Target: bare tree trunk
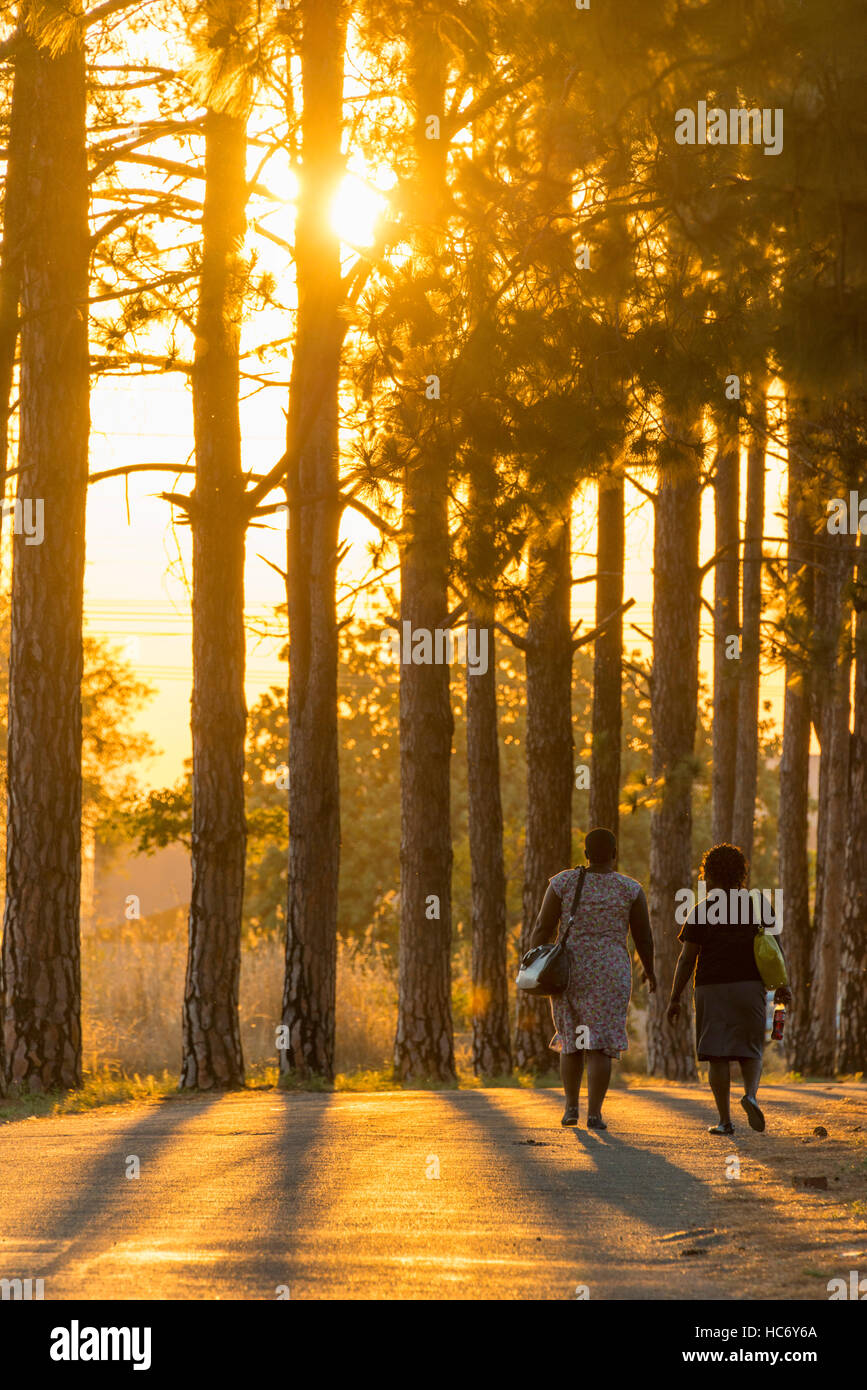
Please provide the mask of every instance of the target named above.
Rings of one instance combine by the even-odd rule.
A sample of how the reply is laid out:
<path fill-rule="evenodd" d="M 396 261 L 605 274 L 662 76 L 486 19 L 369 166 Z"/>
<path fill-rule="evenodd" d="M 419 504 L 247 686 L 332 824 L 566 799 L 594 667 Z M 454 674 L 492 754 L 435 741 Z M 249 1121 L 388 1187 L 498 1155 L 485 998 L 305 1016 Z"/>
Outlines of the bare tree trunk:
<path fill-rule="evenodd" d="M 594 679 L 592 725 L 592 755 L 589 816 L 591 827 L 602 826 L 618 834 L 621 762 L 623 619 L 620 615 L 596 637 L 594 652 Z M 600 625 L 621 607 L 623 600 L 625 531 L 623 478 L 617 474 L 600 478 L 598 498 L 597 539 L 596 626 Z"/>
<path fill-rule="evenodd" d="M 691 1079 L 697 1075 L 689 1003 L 674 1028 L 665 1019 L 667 995 L 679 949 L 675 893 L 691 884 L 692 793 L 698 689 L 698 654 L 700 601 L 699 536 L 701 493 L 694 437 L 683 442 L 679 466 L 661 469 L 655 502 L 653 622 L 653 664 L 651 677 L 652 765 L 657 800 L 651 814 L 650 909 L 660 990 L 649 996 L 647 1035 L 647 1072 L 673 1079 Z"/>
<path fill-rule="evenodd" d="M 280 1053 L 282 1071 L 333 1077 L 336 973 L 336 944 L 340 833 L 337 706 L 338 639 L 335 594 L 341 505 L 339 491 L 338 397 L 343 328 L 339 241 L 329 229 L 329 209 L 342 174 L 343 76 L 347 7 L 343 0 L 307 0 L 302 9 L 301 56 L 303 91 L 303 172 L 296 225 L 297 319 L 287 431 L 289 524 L 287 582 L 289 629 L 289 846 L 286 965 L 282 1016 L 289 1044 Z"/>
<path fill-rule="evenodd" d="M 487 636 L 488 668 L 484 674 L 467 673 L 467 745 L 469 834 L 472 892 L 472 985 L 473 1067 L 476 1075 L 501 1075 L 512 1071 L 506 952 L 506 885 L 503 849 L 503 825 L 497 716 L 495 636 L 492 609 L 481 618 L 472 611 L 468 618 L 468 629 Z"/>
<path fill-rule="evenodd" d="M 472 468 L 468 510 L 471 528 L 468 550 L 468 644 L 471 631 L 477 633 L 477 654 L 486 642 L 487 670 L 473 674 L 468 663 L 466 704 L 468 810 L 472 900 L 472 991 L 473 1067 L 476 1075 L 502 1075 L 512 1070 L 507 971 L 506 888 L 497 708 L 497 673 L 495 639 L 495 588 L 498 560 L 493 520 L 498 478 L 494 461 L 485 459 Z"/>
<path fill-rule="evenodd" d="M 21 433 L 17 497 L 44 515 L 44 543 L 34 543 L 23 531 L 14 538 L 9 695 L 7 874 L 3 951 L 6 1083 L 38 1091 L 81 1084 L 80 961 L 82 607 L 89 428 L 89 370 L 87 312 L 89 245 L 85 110 L 85 57 L 80 33 L 73 30 L 62 52 L 38 45 L 46 22 L 67 14 L 56 0 L 46 0 L 37 16 L 29 3 L 21 6 L 20 21 L 33 17 L 37 37 L 23 37 L 15 62 L 28 66 L 26 119 L 28 135 L 26 203 L 27 225 L 21 248 Z"/>
<path fill-rule="evenodd" d="M 715 844 L 731 842 L 734 804 L 738 721 L 738 697 L 740 658 L 731 655 L 731 638 L 740 638 L 739 597 L 739 442 L 737 402 L 728 402 L 716 412 L 717 438 L 714 489 L 715 519 L 715 550 L 718 554 L 714 569 L 714 645 L 712 766 L 712 839 Z"/>
<path fill-rule="evenodd" d="M 778 830 L 780 884 L 783 896 L 783 932 L 780 939 L 793 992 L 793 1004 L 785 1035 L 786 1059 L 791 1070 L 805 1071 L 809 1038 L 809 1006 L 811 941 L 808 852 L 810 717 L 810 675 L 806 657 L 811 637 L 813 572 L 809 562 L 812 554 L 811 533 L 805 513 L 803 494 L 805 467 L 801 460 L 796 419 L 792 419 L 788 428 L 794 447 L 789 451 L 787 517 L 787 646 Z"/>
<path fill-rule="evenodd" d="M 398 1018 L 394 1049 L 395 1072 L 400 1078 L 423 1077 L 449 1081 L 455 1077 L 451 992 L 451 881 L 450 770 L 453 721 L 449 693 L 449 666 L 443 663 L 412 664 L 404 651 L 400 671 L 401 856 L 401 908 Z M 400 547 L 401 623 L 432 634 L 447 624 L 449 561 L 448 502 L 449 451 L 442 432 L 433 420 L 424 427 L 418 449 L 403 471 L 403 530 Z M 434 259 L 442 252 L 440 223 L 445 205 L 445 141 L 426 138 L 426 122 L 432 115 L 444 120 L 446 54 L 435 15 L 422 10 L 410 26 L 411 88 L 415 105 L 416 174 L 414 195 L 419 259 Z M 426 409 L 435 412 L 444 408 L 431 400 Z"/>
<path fill-rule="evenodd" d="M 855 652 L 854 728 L 851 743 L 848 831 L 847 835 L 841 937 L 840 985 L 840 1020 L 836 1068 L 843 1073 L 867 1072 L 867 544 L 862 533 L 858 545 L 858 587 Z"/>
<path fill-rule="evenodd" d="M 0 501 L 5 497 L 13 382 L 19 326 L 19 303 L 21 288 L 21 264 L 26 213 L 28 111 L 32 102 L 33 65 L 25 60 L 15 63 L 4 183 L 2 248 L 0 252 Z"/>
<path fill-rule="evenodd" d="M 741 847 L 747 859 L 752 860 L 759 746 L 759 711 L 761 648 L 762 577 L 764 517 L 766 400 L 764 379 L 757 383 L 758 396 L 753 409 L 754 417 L 748 446 L 746 515 L 742 579 L 742 641 L 738 698 L 737 754 L 736 761 L 732 841 Z"/>
<path fill-rule="evenodd" d="M 5 498 L 9 450 L 9 433 L 13 407 L 12 395 L 19 328 L 19 302 L 21 290 L 21 259 L 26 223 L 28 128 L 28 113 L 32 100 L 33 64 L 23 60 L 15 64 L 12 97 L 8 121 L 8 136 L 3 198 L 3 234 L 0 249 L 0 502 Z M 3 962 L 0 953 L 0 1094 L 4 1093 Z M 2 541 L 2 513 L 0 513 L 0 541 Z"/>
<path fill-rule="evenodd" d="M 401 909 L 398 1024 L 394 1056 L 396 1073 L 401 1077 L 451 1079 L 455 1076 L 451 1003 L 451 888 L 450 765 L 453 723 L 449 694 L 449 667 L 446 663 L 410 664 L 404 652 L 400 684 L 401 848 Z M 403 504 L 404 538 L 401 551 L 401 621 L 432 634 L 447 623 L 448 544 L 446 465 L 429 456 L 420 467 L 406 470 Z"/>
<path fill-rule="evenodd" d="M 196 482 L 189 509 L 193 540 L 193 685 L 192 708 L 193 770 L 192 884 L 189 918 L 189 947 L 183 1011 L 182 1088 L 243 1086 L 244 1070 L 238 1011 L 246 838 L 244 771 L 246 723 L 244 601 L 245 526 L 239 407 L 239 356 L 242 264 L 239 255 L 245 228 L 246 184 L 246 122 L 244 116 L 209 110 L 206 115 L 205 189 L 201 280 L 192 384 L 196 454 Z"/>
<path fill-rule="evenodd" d="M 817 676 L 824 693 L 819 707 L 817 731 L 821 747 L 817 847 L 817 886 L 810 1000 L 810 1035 L 809 1070 L 832 1075 L 835 1067 L 837 998 L 840 963 L 840 925 L 843 907 L 844 877 L 838 862 L 846 843 L 848 801 L 851 652 L 851 611 L 847 594 L 852 576 L 855 549 L 850 535 L 824 536 L 816 549 L 821 563 L 816 586 L 815 629 L 818 646 Z"/>
<path fill-rule="evenodd" d="M 525 641 L 526 663 L 526 713 L 527 805 L 523 893 L 523 913 L 520 951 L 524 954 L 551 875 L 571 866 L 571 803 L 573 779 L 573 739 L 571 713 L 572 643 L 570 615 L 571 593 L 570 526 L 569 514 L 555 516 L 531 545 L 528 584 L 530 607 Z M 542 1071 L 552 1068 L 554 1057 L 547 1046 L 554 1032 L 548 1001 L 518 994 L 515 1058 L 519 1068 Z"/>

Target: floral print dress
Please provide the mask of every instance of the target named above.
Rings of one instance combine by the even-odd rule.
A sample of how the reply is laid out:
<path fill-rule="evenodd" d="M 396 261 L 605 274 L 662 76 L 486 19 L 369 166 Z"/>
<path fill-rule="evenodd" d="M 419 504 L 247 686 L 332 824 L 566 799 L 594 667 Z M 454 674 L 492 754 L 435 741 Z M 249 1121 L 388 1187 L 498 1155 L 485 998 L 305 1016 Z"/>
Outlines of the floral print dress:
<path fill-rule="evenodd" d="M 549 1045 L 552 1050 L 570 1053 L 587 1050 L 599 1050 L 614 1058 L 627 1048 L 626 1018 L 632 983 L 631 959 L 626 945 L 631 905 L 642 889 L 638 882 L 620 873 L 587 871 L 575 919 L 565 943 L 570 962 L 570 984 L 565 994 L 551 997 L 552 1013 L 557 1032 Z M 578 879 L 579 869 L 569 869 L 556 874 L 549 882 L 561 900 L 561 933 L 565 930 Z M 590 1033 L 582 1048 L 576 1040 L 577 1030 L 583 1024 Z"/>

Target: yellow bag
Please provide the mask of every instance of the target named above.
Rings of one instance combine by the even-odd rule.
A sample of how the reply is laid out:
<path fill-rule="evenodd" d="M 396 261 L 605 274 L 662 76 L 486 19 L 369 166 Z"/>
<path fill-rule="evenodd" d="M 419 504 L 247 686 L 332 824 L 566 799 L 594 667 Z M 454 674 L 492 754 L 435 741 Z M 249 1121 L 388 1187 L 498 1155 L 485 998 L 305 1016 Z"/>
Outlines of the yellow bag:
<path fill-rule="evenodd" d="M 775 937 L 765 933 L 764 928 L 760 928 L 753 940 L 755 962 L 766 989 L 773 990 L 788 985 L 787 972 L 784 958 Z"/>

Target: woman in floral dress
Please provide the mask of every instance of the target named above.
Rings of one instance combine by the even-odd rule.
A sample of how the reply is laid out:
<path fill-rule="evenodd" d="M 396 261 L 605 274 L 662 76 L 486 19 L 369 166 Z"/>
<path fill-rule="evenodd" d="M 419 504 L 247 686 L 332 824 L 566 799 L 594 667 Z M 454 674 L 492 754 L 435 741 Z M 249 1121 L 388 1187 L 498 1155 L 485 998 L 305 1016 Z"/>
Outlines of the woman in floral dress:
<path fill-rule="evenodd" d="M 567 992 L 550 1000 L 557 1033 L 549 1046 L 560 1053 L 560 1067 L 566 1102 L 562 1125 L 578 1124 L 580 1083 L 587 1054 L 588 1128 L 607 1129 L 600 1113 L 610 1080 L 611 1060 L 627 1048 L 626 1018 L 632 983 L 631 962 L 626 942 L 630 931 L 650 992 L 655 991 L 652 938 L 645 892 L 638 882 L 616 871 L 617 842 L 611 831 L 597 827 L 585 839 L 586 870 L 566 869 L 551 879 L 529 943 L 531 947 L 553 940 L 559 922 L 567 926 L 580 874 L 584 874 L 583 888 L 565 947 L 570 959 L 570 982 Z"/>

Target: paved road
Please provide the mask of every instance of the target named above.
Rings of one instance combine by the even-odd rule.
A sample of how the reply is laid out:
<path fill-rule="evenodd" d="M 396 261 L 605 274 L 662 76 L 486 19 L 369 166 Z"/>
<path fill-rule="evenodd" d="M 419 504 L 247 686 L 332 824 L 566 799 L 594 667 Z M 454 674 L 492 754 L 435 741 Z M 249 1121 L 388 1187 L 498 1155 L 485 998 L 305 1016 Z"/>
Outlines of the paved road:
<path fill-rule="evenodd" d="M 0 1125 L 0 1277 L 44 1277 L 46 1298 L 273 1299 L 288 1288 L 290 1298 L 574 1299 L 586 1287 L 590 1299 L 658 1299 L 804 1296 L 805 1289 L 776 1269 L 776 1291 L 738 1288 L 737 1271 L 754 1257 L 740 1214 L 751 1201 L 782 1202 L 790 1179 L 773 1169 L 776 1142 L 804 1143 L 817 1114 L 831 1112 L 842 1130 L 867 1130 L 867 1087 L 772 1087 L 764 1093 L 772 1133 L 757 1137 L 739 1123 L 737 1140 L 712 1140 L 704 1131 L 710 1118 L 707 1092 L 699 1086 L 643 1087 L 612 1092 L 607 1103 L 608 1132 L 588 1130 L 561 1130 L 562 1098 L 554 1091 L 512 1090 L 321 1095 L 256 1092 L 180 1099 Z M 787 1229 L 806 1243 L 852 1242 L 830 1218 L 822 1225 L 824 1194 L 815 1193 L 808 1213 L 793 1205 Z M 732 1182 L 730 1156 L 741 1155 L 746 1181 Z M 807 1245 L 794 1249 L 798 1270 L 805 1264 Z M 814 1283 L 807 1296 L 827 1297 Z"/>

